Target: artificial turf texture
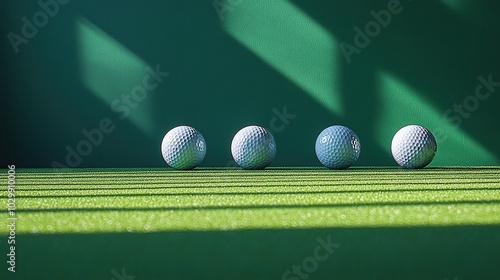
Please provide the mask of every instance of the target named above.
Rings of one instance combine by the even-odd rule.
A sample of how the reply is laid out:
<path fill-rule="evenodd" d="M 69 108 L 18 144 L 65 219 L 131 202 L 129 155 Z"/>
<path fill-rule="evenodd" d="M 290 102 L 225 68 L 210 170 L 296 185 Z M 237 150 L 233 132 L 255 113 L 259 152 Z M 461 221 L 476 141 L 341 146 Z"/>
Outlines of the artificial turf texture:
<path fill-rule="evenodd" d="M 126 268 L 126 273 L 140 279 L 458 279 L 500 279 L 500 167 L 454 167 L 407 170 L 396 168 L 353 168 L 337 172 L 320 168 L 276 168 L 260 171 L 247 171 L 236 169 L 199 169 L 191 171 L 177 171 L 162 169 L 76 169 L 72 170 L 16 169 L 17 242 L 17 271 L 13 279 L 118 279 L 113 272 Z M 314 270 L 301 275 L 284 273 L 313 255 L 319 239 L 332 241 L 338 245 L 325 261 L 318 262 Z M 0 239 L 3 250 L 7 253 L 6 239 Z M 7 235 L 7 227 L 0 227 L 0 235 Z M 3 172 L 1 179 L 6 182 L 7 172 Z"/>

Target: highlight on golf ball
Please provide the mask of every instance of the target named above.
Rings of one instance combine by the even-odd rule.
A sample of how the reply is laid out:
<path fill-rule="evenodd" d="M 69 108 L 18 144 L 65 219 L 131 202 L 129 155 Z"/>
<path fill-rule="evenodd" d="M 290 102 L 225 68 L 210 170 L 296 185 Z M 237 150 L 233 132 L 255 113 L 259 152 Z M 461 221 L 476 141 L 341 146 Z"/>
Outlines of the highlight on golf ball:
<path fill-rule="evenodd" d="M 317 138 L 315 146 L 315 149 L 318 160 L 326 167 L 332 169 L 346 169 L 355 163 L 359 157 L 361 145 L 358 136 L 350 129 L 344 126 L 336 125 L 327 128 L 322 131 Z"/>
<path fill-rule="evenodd" d="M 275 157 L 276 151 L 276 145 L 275 140 L 272 134 L 264 128 L 259 126 L 247 126 L 236 133 L 231 144 L 231 152 L 234 160 L 239 166 L 245 169 L 263 169 L 269 165 Z"/>
<path fill-rule="evenodd" d="M 192 169 L 199 165 L 205 157 L 206 153 L 206 143 L 202 134 L 192 127 L 186 126 L 178 126 L 167 132 L 162 141 L 161 148 L 163 158 L 168 165 L 175 169 L 187 170 Z"/>
<path fill-rule="evenodd" d="M 394 136 L 391 145 L 391 149 L 393 157 L 400 166 L 404 168 L 411 168 L 415 169 L 424 167 L 431 163 L 437 151 L 437 144 L 435 138 L 431 132 L 424 127 L 417 125 L 409 125 L 400 129 Z"/>

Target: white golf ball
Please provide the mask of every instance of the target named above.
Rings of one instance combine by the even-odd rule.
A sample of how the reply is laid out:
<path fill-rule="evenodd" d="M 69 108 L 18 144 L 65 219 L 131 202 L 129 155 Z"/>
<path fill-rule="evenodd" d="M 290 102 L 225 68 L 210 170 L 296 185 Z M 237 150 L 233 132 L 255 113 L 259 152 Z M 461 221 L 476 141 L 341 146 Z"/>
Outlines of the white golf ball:
<path fill-rule="evenodd" d="M 170 130 L 164 137 L 161 146 L 162 155 L 166 163 L 174 169 L 181 169 L 185 170 L 192 169 L 199 165 L 203 160 L 206 154 L 206 145 L 205 140 L 201 133 L 189 126 L 179 126 Z"/>
<path fill-rule="evenodd" d="M 331 126 L 323 130 L 316 139 L 315 149 L 318 160 L 326 167 L 332 169 L 345 169 L 352 165 L 358 160 L 360 152 L 360 142 L 358 136 L 350 129 L 344 126 L 335 125 L 337 126 Z"/>
<path fill-rule="evenodd" d="M 264 128 L 259 126 L 249 126 L 240 130 L 233 138 L 231 146 L 231 153 L 236 163 L 244 169 L 263 169 L 269 165 L 275 157 L 276 151 L 276 144 L 274 138 L 271 133 Z"/>
<path fill-rule="evenodd" d="M 428 165 L 433 159 L 437 151 L 437 145 L 434 135 L 427 129 L 418 125 L 409 125 L 400 129 L 394 136 L 391 145 L 391 149 L 393 157 L 400 166 L 404 168 L 422 168 Z"/>

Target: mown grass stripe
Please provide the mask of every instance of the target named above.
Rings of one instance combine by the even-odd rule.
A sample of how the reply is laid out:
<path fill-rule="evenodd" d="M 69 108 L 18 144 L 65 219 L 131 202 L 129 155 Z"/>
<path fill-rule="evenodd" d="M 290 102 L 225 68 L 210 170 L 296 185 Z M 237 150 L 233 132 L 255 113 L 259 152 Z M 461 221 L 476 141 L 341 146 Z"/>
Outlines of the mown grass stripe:
<path fill-rule="evenodd" d="M 85 196 L 76 198 L 66 197 L 22 198 L 17 201 L 17 211 L 23 211 L 27 209 L 63 209 L 67 208 L 80 209 L 133 207 L 143 208 L 172 207 L 180 208 L 187 207 L 223 207 L 249 205 L 263 205 L 280 207 L 286 205 L 290 206 L 295 205 L 323 205 L 327 207 L 334 205 L 377 203 L 383 204 L 398 203 L 439 203 L 445 201 L 459 203 L 477 201 L 500 202 L 500 191 L 496 190 L 452 192 L 448 191 L 424 192 L 413 192 L 409 191 L 397 192 L 368 192 L 352 194 L 353 193 L 332 193 L 324 192 L 315 194 L 307 193 L 283 193 L 278 195 L 274 194 L 249 194 L 241 195 L 237 194 L 227 195 L 210 194 L 206 195 L 188 195 L 184 196 L 176 195 L 152 194 L 145 196 L 139 196 L 131 195 L 98 197 L 100 196 Z"/>
<path fill-rule="evenodd" d="M 254 193 L 275 191 L 277 193 L 287 190 L 291 192 L 313 192 L 316 190 L 321 190 L 335 192 L 345 192 L 349 193 L 364 192 L 401 191 L 413 191 L 418 192 L 447 190 L 445 191 L 467 191 L 494 190 L 498 191 L 500 188 L 496 185 L 483 184 L 479 185 L 458 187 L 451 185 L 443 185 L 438 187 L 425 185 L 417 186 L 410 186 L 406 185 L 402 186 L 397 185 L 391 186 L 384 185 L 366 186 L 348 186 L 342 187 L 318 185 L 319 186 L 294 186 L 280 187 L 276 186 L 260 187 L 247 186 L 235 187 L 197 187 L 193 186 L 185 187 L 158 187 L 140 186 L 136 187 L 132 186 L 116 187 L 103 189 L 95 188 L 58 188 L 43 190 L 32 190 L 18 191 L 17 196 L 21 198 L 26 194 L 32 195 L 41 194 L 45 196 L 56 195 L 59 193 L 78 193 L 83 192 L 91 194 L 102 193 L 107 193 L 114 194 L 135 191 L 141 193 L 182 193 L 197 192 L 210 193 L 233 192 L 239 192 Z"/>
<path fill-rule="evenodd" d="M 468 173 L 481 174 L 485 173 L 496 174 L 500 173 L 500 167 L 484 167 L 460 168 L 456 167 L 444 168 L 430 168 L 419 170 L 408 170 L 397 168 L 391 168 L 387 169 L 381 168 L 351 168 L 347 170 L 335 171 L 319 167 L 317 168 L 307 168 L 288 170 L 290 169 L 270 169 L 259 171 L 249 171 L 237 169 L 198 169 L 191 171 L 179 171 L 164 169 L 141 169 L 137 168 L 127 169 L 74 169 L 69 172 L 53 171 L 44 172 L 34 169 L 16 169 L 18 175 L 30 176 L 30 174 L 37 177 L 48 176 L 82 177 L 91 176 L 149 176 L 153 175 L 160 176 L 184 176 L 188 174 L 191 176 L 218 176 L 228 174 L 236 174 L 239 176 L 258 176 L 300 174 L 304 176 L 311 174 L 315 175 L 321 173 L 341 175 L 344 174 L 353 174 L 360 173 L 374 175 L 381 175 L 426 174 L 460 173 L 458 174 Z"/>
<path fill-rule="evenodd" d="M 41 212 L 21 213 L 20 216 L 26 221 L 17 228 L 18 234 L 71 233 L 127 232 L 132 233 L 180 231 L 206 231 L 262 229 L 283 229 L 325 228 L 388 227 L 412 227 L 482 225 L 499 225 L 500 210 L 497 204 L 445 204 L 441 205 L 408 205 L 328 208 L 322 207 L 294 208 L 269 208 L 220 210 L 216 209 L 195 209 L 191 211 L 162 210 L 158 209 L 143 212 L 136 209 L 127 212 L 119 211 L 109 211 L 87 212 L 76 211 L 70 212 Z"/>
<path fill-rule="evenodd" d="M 56 178 L 79 179 L 96 178 L 94 177 L 105 178 L 118 178 L 139 177 L 143 178 L 147 177 L 154 178 L 175 178 L 184 177 L 203 178 L 226 177 L 254 178 L 265 177 L 281 177 L 298 176 L 306 178 L 309 177 L 358 177 L 363 176 L 368 177 L 375 176 L 392 177 L 427 176 L 431 177 L 444 176 L 479 176 L 477 175 L 491 176 L 500 175 L 500 172 L 485 172 L 481 173 L 467 172 L 446 172 L 440 173 L 420 172 L 410 171 L 406 172 L 388 173 L 364 172 L 366 173 L 352 173 L 345 171 L 313 172 L 304 174 L 296 173 L 265 173 L 257 171 L 255 172 L 208 174 L 201 174 L 194 172 L 187 171 L 180 173 L 172 173 L 168 172 L 160 173 L 143 173 L 129 172 L 122 174 L 110 174 L 90 173 L 85 176 L 77 175 L 69 176 L 66 174 L 57 173 L 44 175 L 39 176 L 34 173 L 26 174 L 27 173 L 22 173 L 15 175 L 19 178 L 34 179 Z"/>

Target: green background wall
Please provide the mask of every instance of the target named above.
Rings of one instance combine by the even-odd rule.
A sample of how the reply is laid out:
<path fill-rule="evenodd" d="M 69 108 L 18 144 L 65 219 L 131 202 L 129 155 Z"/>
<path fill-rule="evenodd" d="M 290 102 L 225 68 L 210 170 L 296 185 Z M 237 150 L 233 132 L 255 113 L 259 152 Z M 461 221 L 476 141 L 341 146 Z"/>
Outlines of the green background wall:
<path fill-rule="evenodd" d="M 393 134 L 402 126 L 415 123 L 426 126 L 437 135 L 439 148 L 433 165 L 500 165 L 499 122 L 500 87 L 483 88 L 481 101 L 475 95 L 479 76 L 500 82 L 500 4 L 496 1 L 401 1 L 385 27 L 370 23 L 379 11 L 397 3 L 390 1 L 283 1 L 248 0 L 218 1 L 87 1 L 73 0 L 50 7 L 54 13 L 45 22 L 40 12 L 37 19 L 41 26 L 35 35 L 18 45 L 18 54 L 9 40 L 9 32 L 22 36 L 23 16 L 32 22 L 42 7 L 34 1 L 5 0 L 1 2 L 2 54 L 2 165 L 15 164 L 19 167 L 51 167 L 55 163 L 77 167 L 165 166 L 158 147 L 165 132 L 176 125 L 192 125 L 205 134 L 208 150 L 203 166 L 231 166 L 230 143 L 233 135 L 244 126 L 254 124 L 271 128 L 279 146 L 274 166 L 319 166 L 314 151 L 315 137 L 328 125 L 343 124 L 353 129 L 361 139 L 362 149 L 358 165 L 394 165 L 389 148 Z M 169 73 L 156 88 L 147 92 L 143 100 L 127 106 L 130 110 L 125 118 L 122 97 L 130 94 L 157 64 L 161 71 Z M 67 161 L 68 148 L 77 150 L 79 143 L 86 139 L 82 131 L 96 129 L 103 119 L 108 119 L 114 131 L 103 134 L 103 139 L 85 156 Z M 367 24 L 373 37 L 346 60 L 340 44 L 355 46 L 355 26 L 364 31 Z M 454 113 L 454 105 L 465 103 L 469 111 Z M 282 120 L 279 115 L 285 108 L 294 118 Z"/>

